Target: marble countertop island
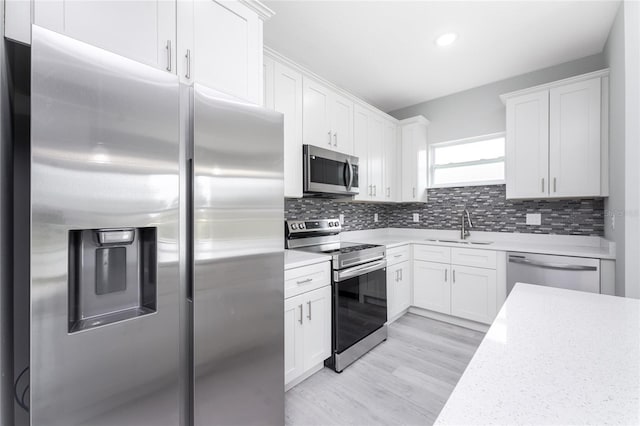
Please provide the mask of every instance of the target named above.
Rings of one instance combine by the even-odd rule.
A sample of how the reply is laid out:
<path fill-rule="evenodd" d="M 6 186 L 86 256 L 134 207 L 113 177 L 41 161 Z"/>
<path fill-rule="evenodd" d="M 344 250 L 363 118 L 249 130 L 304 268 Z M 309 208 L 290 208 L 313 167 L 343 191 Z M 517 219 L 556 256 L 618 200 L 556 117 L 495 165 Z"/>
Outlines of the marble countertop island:
<path fill-rule="evenodd" d="M 533 425 L 640 424 L 640 300 L 523 284 L 517 284 L 502 308 L 436 421 L 436 425 Z"/>

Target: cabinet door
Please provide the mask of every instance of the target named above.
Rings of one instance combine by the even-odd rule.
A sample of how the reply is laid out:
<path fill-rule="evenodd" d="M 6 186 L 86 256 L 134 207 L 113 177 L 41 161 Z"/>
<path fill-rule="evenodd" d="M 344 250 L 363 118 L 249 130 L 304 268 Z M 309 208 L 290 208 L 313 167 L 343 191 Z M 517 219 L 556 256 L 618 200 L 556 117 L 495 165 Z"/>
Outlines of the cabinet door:
<path fill-rule="evenodd" d="M 384 168 L 383 133 L 383 120 L 378 116 L 371 114 L 369 118 L 368 160 L 369 170 L 369 185 L 371 185 L 371 200 L 384 201 L 384 179 L 383 172 Z"/>
<path fill-rule="evenodd" d="M 427 142 L 426 125 L 418 124 L 411 124 L 402 127 L 402 177 L 401 181 L 402 187 L 402 201 L 409 202 L 413 201 L 418 202 L 427 201 Z"/>
<path fill-rule="evenodd" d="M 331 355 L 331 286 L 327 286 L 320 289 L 309 292 L 304 294 L 305 298 L 304 310 L 305 314 L 304 321 L 304 360 L 305 370 L 321 363 Z"/>
<path fill-rule="evenodd" d="M 400 308 L 399 295 L 397 291 L 400 280 L 400 271 L 402 268 L 401 264 L 391 266 L 387 266 L 387 274 L 386 278 L 387 282 L 387 319 L 390 320 L 396 316 L 401 311 Z"/>
<path fill-rule="evenodd" d="M 353 136 L 354 105 L 351 100 L 335 93 L 332 93 L 331 107 L 333 140 L 333 149 L 340 152 L 348 154 L 352 154 L 354 145 Z"/>
<path fill-rule="evenodd" d="M 275 86 L 274 75 L 275 61 L 270 58 L 265 56 L 263 59 L 263 106 L 269 109 L 274 110 L 274 84 Z"/>
<path fill-rule="evenodd" d="M 418 307 L 447 314 L 451 313 L 450 273 L 450 265 L 430 262 L 414 261 L 413 272 L 413 304 Z"/>
<path fill-rule="evenodd" d="M 396 179 L 397 169 L 396 164 L 397 158 L 396 127 L 395 123 L 389 121 L 385 121 L 383 131 L 383 148 L 384 170 L 383 174 L 384 178 L 384 197 L 385 201 L 396 201 L 397 197 Z"/>
<path fill-rule="evenodd" d="M 330 90 L 311 78 L 303 77 L 303 143 L 309 144 L 328 149 L 333 149 L 333 135 L 331 129 L 331 118 L 330 114 L 331 96 Z"/>
<path fill-rule="evenodd" d="M 369 111 L 359 105 L 355 105 L 354 110 L 354 155 L 358 157 L 359 161 L 358 167 L 360 172 L 358 173 L 360 193 L 354 197 L 357 200 L 371 200 L 372 192 L 368 176 L 369 172 L 368 163 L 368 152 L 369 148 L 368 141 L 368 129 Z"/>
<path fill-rule="evenodd" d="M 282 64 L 275 62 L 274 69 L 274 85 L 273 102 L 275 110 L 284 114 L 284 193 L 286 197 L 302 197 L 302 166 L 303 151 L 302 146 L 302 126 L 303 122 L 302 109 L 302 74 Z"/>
<path fill-rule="evenodd" d="M 493 321 L 497 312 L 497 284 L 496 271 L 494 270 L 463 266 L 452 265 L 451 302 L 451 315 L 489 324 Z"/>
<path fill-rule="evenodd" d="M 547 197 L 549 190 L 549 172 L 548 168 L 549 150 L 549 91 L 543 91 L 508 99 L 506 107 L 506 198 L 524 198 Z"/>
<path fill-rule="evenodd" d="M 549 112 L 550 121 L 549 160 L 550 196 L 566 197 L 595 196 L 600 195 L 601 117 L 601 78 L 597 78 L 551 89 Z"/>
<path fill-rule="evenodd" d="M 300 376 L 304 371 L 304 352 L 303 329 L 305 295 L 285 299 L 284 345 L 284 373 L 285 375 L 284 380 L 285 384 Z"/>
<path fill-rule="evenodd" d="M 262 40 L 262 21 L 256 13 L 237 1 L 194 0 L 193 31 L 193 50 L 191 54 L 191 64 L 194 81 L 220 91 L 260 105 L 263 103 L 262 76 L 263 45 Z M 180 53 L 181 57 L 185 55 L 184 51 Z"/>
<path fill-rule="evenodd" d="M 406 261 L 399 264 L 399 280 L 395 290 L 395 298 L 397 302 L 397 309 L 398 313 L 410 307 L 412 300 L 412 291 L 411 266 L 410 262 Z"/>
<path fill-rule="evenodd" d="M 121 1 L 99 0 L 57 0 L 53 1 L 35 1 L 33 15 L 35 24 L 148 65 L 175 73 L 176 14 L 175 2 L 164 0 L 125 0 Z"/>

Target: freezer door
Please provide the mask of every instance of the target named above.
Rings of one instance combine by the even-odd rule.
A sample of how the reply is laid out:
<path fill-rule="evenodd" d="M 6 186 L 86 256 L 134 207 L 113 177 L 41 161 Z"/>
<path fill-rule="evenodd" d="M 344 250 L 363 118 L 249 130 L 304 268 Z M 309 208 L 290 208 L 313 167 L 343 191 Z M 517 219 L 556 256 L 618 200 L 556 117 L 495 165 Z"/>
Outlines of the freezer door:
<path fill-rule="evenodd" d="M 194 180 L 194 297 L 194 424 L 202 426 L 215 425 L 271 425 L 284 424 L 284 342 L 283 177 L 283 115 L 244 102 L 229 98 L 196 84 L 194 88 L 194 137 L 193 158 Z"/>
<path fill-rule="evenodd" d="M 30 400 L 31 424 L 35 426 L 108 425 L 178 425 L 181 400 L 178 389 L 178 215 L 179 190 L 178 77 L 35 26 L 32 33 L 31 120 L 31 227 Z"/>

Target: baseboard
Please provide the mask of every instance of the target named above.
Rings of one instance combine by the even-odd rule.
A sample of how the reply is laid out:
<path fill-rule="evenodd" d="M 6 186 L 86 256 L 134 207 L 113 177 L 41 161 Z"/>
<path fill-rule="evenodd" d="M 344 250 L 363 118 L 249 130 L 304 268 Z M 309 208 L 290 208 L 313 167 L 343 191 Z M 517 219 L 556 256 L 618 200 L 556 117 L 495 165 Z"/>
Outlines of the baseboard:
<path fill-rule="evenodd" d="M 409 308 L 405 309 L 398 314 L 391 318 L 387 320 L 387 324 L 391 324 L 392 323 L 401 317 L 408 312 L 409 312 Z"/>
<path fill-rule="evenodd" d="M 459 326 L 486 333 L 491 325 L 480 323 L 473 321 L 436 312 L 412 306 L 407 310 L 411 313 L 422 316 Z"/>
<path fill-rule="evenodd" d="M 324 368 L 324 362 L 322 362 L 308 370 L 300 376 L 288 383 L 285 383 L 285 392 L 289 390 L 305 380 Z"/>

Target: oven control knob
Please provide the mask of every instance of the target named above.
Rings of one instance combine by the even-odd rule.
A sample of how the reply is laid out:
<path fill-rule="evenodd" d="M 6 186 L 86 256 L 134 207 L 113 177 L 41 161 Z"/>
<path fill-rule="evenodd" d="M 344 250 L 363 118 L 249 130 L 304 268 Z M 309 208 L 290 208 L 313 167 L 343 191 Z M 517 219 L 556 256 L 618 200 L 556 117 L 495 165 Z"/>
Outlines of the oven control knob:
<path fill-rule="evenodd" d="M 339 221 L 336 221 L 334 224 L 334 226 L 339 227 L 340 224 Z"/>
<path fill-rule="evenodd" d="M 300 223 L 299 225 L 299 229 L 304 229 L 305 227 L 304 223 Z"/>
<path fill-rule="evenodd" d="M 294 223 L 295 224 L 291 224 L 291 228 L 292 230 L 296 230 L 297 229 L 297 225 Z"/>
<path fill-rule="evenodd" d="M 328 223 L 329 227 L 333 227 L 333 222 L 330 222 Z"/>

